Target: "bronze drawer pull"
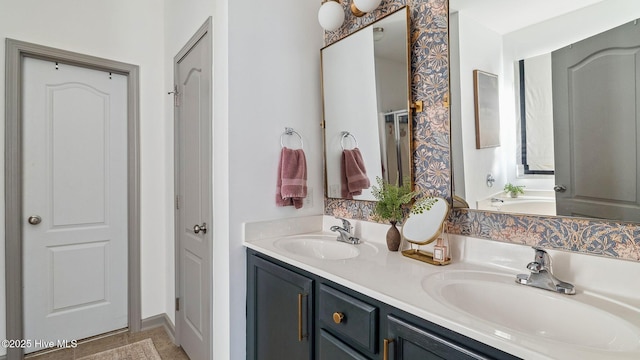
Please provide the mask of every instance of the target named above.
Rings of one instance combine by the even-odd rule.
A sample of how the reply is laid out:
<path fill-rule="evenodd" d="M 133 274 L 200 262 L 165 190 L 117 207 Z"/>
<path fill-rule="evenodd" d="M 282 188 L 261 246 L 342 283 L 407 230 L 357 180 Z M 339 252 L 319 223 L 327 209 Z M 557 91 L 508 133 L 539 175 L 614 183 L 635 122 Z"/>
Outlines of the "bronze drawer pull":
<path fill-rule="evenodd" d="M 303 334 L 303 321 L 302 317 L 303 317 L 302 311 L 303 301 L 303 297 L 307 296 L 309 294 L 305 294 L 299 293 L 298 296 L 298 342 L 302 342 L 304 338 L 305 338 L 309 335 Z"/>
<path fill-rule="evenodd" d="M 340 324 L 343 320 L 345 317 L 343 313 L 339 312 L 334 312 L 332 318 L 333 316 L 333 320 L 336 324 Z"/>
<path fill-rule="evenodd" d="M 383 360 L 389 360 L 389 344 L 394 342 L 394 340 L 392 339 L 386 339 L 386 337 L 383 341 Z"/>

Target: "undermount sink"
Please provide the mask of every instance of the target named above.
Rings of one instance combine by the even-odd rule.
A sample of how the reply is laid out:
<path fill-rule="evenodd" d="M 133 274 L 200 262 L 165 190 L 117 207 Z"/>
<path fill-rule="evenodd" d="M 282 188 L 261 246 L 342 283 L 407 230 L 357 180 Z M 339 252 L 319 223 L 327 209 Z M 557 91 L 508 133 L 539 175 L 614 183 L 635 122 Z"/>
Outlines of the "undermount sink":
<path fill-rule="evenodd" d="M 591 293 L 584 292 L 569 296 L 517 284 L 514 280 L 516 276 L 490 272 L 466 270 L 438 272 L 423 279 L 422 288 L 435 300 L 459 312 L 463 312 L 471 317 L 493 324 L 496 335 L 511 339 L 532 336 L 546 340 L 606 351 L 637 351 L 640 347 L 640 327 L 626 320 L 638 322 L 640 315 L 640 309 Z"/>
<path fill-rule="evenodd" d="M 355 245 L 336 241 L 336 236 L 312 235 L 306 235 L 304 236 L 298 236 L 280 239 L 274 243 L 275 247 L 296 255 L 325 260 L 344 260 L 354 258 L 358 256 L 363 252 L 369 253 L 374 252 L 378 252 L 376 248 L 366 243 L 363 243 Z"/>

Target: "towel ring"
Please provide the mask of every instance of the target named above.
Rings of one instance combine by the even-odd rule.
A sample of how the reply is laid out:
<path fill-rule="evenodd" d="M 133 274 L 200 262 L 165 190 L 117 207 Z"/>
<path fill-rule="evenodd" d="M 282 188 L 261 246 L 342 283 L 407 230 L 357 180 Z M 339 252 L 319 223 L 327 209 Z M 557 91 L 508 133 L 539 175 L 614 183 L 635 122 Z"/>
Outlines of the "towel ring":
<path fill-rule="evenodd" d="M 355 136 L 351 133 L 347 131 L 342 131 L 341 133 L 342 137 L 340 142 L 342 150 L 345 150 L 344 141 L 347 137 L 351 136 L 351 137 L 355 143 L 354 149 L 358 147 L 358 142 Z"/>
<path fill-rule="evenodd" d="M 300 141 L 300 149 L 304 148 L 303 147 L 303 140 L 301 135 L 292 128 L 289 127 L 285 127 L 285 132 L 281 135 L 280 139 L 281 147 L 284 148 L 283 137 L 286 135 L 293 135 L 293 134 L 297 135 Z"/>

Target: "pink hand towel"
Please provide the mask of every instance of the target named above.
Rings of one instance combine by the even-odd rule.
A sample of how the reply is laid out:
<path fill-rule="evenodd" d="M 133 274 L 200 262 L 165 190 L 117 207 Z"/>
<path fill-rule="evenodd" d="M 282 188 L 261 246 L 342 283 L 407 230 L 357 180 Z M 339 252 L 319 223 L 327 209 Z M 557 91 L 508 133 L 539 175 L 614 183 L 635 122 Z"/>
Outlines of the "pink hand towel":
<path fill-rule="evenodd" d="M 280 159 L 278 167 L 278 172 L 276 196 L 276 206 L 293 206 L 297 209 L 301 208 L 303 204 L 303 200 L 307 195 L 307 175 L 306 158 L 303 149 L 290 149 L 283 147 L 281 151 Z"/>
<path fill-rule="evenodd" d="M 361 153 L 357 147 L 351 150 L 343 150 L 341 166 L 342 176 L 342 195 L 344 198 L 351 199 L 355 196 L 362 194 L 362 190 L 370 187 L 370 183 Z"/>

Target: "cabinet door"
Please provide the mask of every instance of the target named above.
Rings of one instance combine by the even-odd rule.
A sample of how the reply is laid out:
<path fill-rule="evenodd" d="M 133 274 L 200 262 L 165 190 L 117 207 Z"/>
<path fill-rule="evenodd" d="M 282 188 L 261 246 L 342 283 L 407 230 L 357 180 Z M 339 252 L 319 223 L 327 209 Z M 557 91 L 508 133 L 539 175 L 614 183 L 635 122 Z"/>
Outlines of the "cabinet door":
<path fill-rule="evenodd" d="M 303 360 L 312 358 L 312 336 L 310 332 L 313 327 L 310 321 L 313 298 L 312 290 L 313 280 L 250 254 L 248 258 L 247 306 L 247 359 L 266 360 L 298 359 Z"/>
<path fill-rule="evenodd" d="M 368 360 L 368 358 L 362 355 L 335 337 L 323 330 L 320 331 L 319 352 L 319 360 Z"/>
<path fill-rule="evenodd" d="M 387 335 L 385 339 L 385 343 L 389 340 L 389 344 L 383 350 L 388 352 L 390 359 L 399 360 L 413 360 L 452 359 L 464 360 L 465 359 L 491 359 L 476 353 L 460 345 L 433 333 L 390 315 L 388 321 Z"/>

